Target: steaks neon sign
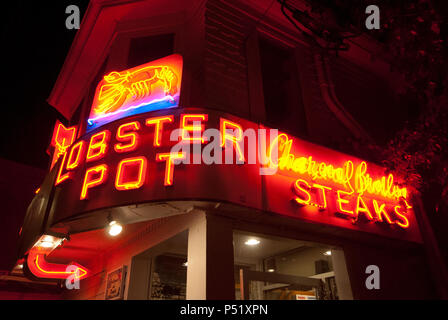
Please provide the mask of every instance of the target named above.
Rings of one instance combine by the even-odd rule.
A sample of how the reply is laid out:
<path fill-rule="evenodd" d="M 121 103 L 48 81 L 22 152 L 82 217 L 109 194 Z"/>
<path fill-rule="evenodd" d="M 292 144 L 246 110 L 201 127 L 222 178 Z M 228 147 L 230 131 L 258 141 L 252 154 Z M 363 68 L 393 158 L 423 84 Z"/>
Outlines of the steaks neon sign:
<path fill-rule="evenodd" d="M 407 188 L 395 185 L 393 174 L 375 179 L 367 172 L 368 166 L 364 160 L 357 166 L 350 160 L 346 161 L 343 166 L 339 166 L 313 160 L 313 156 L 304 155 L 300 156 L 293 154 L 291 150 L 294 140 L 285 134 L 279 134 L 270 145 L 268 157 L 270 165 L 282 171 L 289 171 L 299 176 L 292 185 L 293 199 L 299 206 L 315 206 L 321 211 L 328 209 L 328 198 L 330 197 L 334 200 L 336 209 L 335 213 L 357 221 L 361 215 L 367 220 L 396 225 L 401 228 L 409 228 L 408 209 L 412 208 L 406 200 L 408 193 Z M 273 149 L 278 150 L 277 158 L 270 153 Z M 302 179 L 307 175 L 309 180 Z"/>

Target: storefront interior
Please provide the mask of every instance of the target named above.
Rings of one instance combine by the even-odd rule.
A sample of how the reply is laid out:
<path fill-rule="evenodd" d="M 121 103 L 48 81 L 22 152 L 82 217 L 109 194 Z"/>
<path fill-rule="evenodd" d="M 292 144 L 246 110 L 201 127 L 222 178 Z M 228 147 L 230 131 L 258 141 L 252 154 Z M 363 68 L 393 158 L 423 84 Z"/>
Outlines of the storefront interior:
<path fill-rule="evenodd" d="M 276 237 L 264 234 L 258 234 L 234 229 L 233 234 L 235 299 L 264 300 L 314 300 L 318 299 L 335 300 L 342 298 L 338 292 L 338 284 L 343 287 L 343 299 L 352 298 L 345 264 L 343 251 L 333 246 L 286 238 Z M 133 298 L 155 300 L 181 300 L 186 299 L 187 293 L 188 250 L 195 250 L 188 243 L 188 229 L 173 237 L 133 257 L 131 265 L 128 298 Z"/>

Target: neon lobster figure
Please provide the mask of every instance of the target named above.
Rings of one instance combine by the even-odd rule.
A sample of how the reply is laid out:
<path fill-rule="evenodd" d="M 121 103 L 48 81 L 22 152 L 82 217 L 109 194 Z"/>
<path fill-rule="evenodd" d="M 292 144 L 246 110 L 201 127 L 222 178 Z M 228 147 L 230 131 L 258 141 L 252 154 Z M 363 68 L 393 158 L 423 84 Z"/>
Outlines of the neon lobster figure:
<path fill-rule="evenodd" d="M 99 91 L 98 100 L 98 104 L 94 109 L 97 114 L 111 113 L 118 109 L 126 102 L 132 103 L 150 96 L 152 92 L 152 86 L 161 80 L 163 85 L 165 96 L 173 96 L 177 91 L 177 86 L 178 78 L 171 68 L 164 66 L 148 66 L 131 72 L 129 71 L 118 72 L 114 71 L 104 77 L 104 82 Z"/>

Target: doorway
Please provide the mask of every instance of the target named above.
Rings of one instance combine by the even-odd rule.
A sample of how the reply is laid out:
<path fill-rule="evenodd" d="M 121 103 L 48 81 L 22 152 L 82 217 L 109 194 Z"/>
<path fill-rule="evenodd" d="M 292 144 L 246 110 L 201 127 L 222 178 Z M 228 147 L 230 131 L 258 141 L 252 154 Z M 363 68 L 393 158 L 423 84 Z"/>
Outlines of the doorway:
<path fill-rule="evenodd" d="M 186 279 L 187 275 L 188 229 L 173 237 L 137 255 L 132 258 L 128 296 L 130 300 L 186 300 Z"/>

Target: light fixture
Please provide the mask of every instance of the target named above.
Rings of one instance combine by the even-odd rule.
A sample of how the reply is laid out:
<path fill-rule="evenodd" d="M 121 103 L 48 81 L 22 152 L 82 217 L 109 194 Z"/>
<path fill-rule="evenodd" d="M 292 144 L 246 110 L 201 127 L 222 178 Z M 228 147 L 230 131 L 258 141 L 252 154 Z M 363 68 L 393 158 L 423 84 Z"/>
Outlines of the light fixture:
<path fill-rule="evenodd" d="M 119 234 L 122 232 L 123 226 L 116 221 L 114 220 L 109 223 L 108 231 L 109 235 L 114 236 L 120 235 Z"/>
<path fill-rule="evenodd" d="M 49 241 L 42 241 L 39 245 L 40 247 L 45 248 L 49 248 L 53 247 L 54 243 L 53 245 L 53 242 Z"/>
<path fill-rule="evenodd" d="M 23 272 L 23 263 L 24 259 L 20 259 L 16 264 L 11 271 L 11 274 L 22 274 Z"/>
<path fill-rule="evenodd" d="M 42 251 L 46 251 L 50 252 L 54 249 L 56 248 L 63 242 L 64 238 L 62 238 L 50 235 L 42 235 L 39 239 L 34 245 L 33 247 L 34 247 Z"/>
<path fill-rule="evenodd" d="M 323 254 L 327 256 L 331 256 L 332 252 L 331 254 L 331 250 L 329 250 L 323 253 Z"/>
<path fill-rule="evenodd" d="M 254 238 L 251 238 L 249 239 L 244 243 L 249 246 L 254 246 L 259 244 L 260 242 L 260 241 Z"/>
<path fill-rule="evenodd" d="M 265 265 L 267 272 L 271 272 L 269 273 L 275 272 L 276 268 L 276 262 L 275 258 L 270 258 L 266 260 L 266 264 Z"/>
<path fill-rule="evenodd" d="M 184 267 L 188 267 L 188 261 L 187 261 L 182 264 Z"/>

